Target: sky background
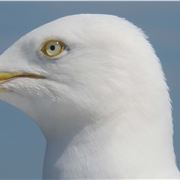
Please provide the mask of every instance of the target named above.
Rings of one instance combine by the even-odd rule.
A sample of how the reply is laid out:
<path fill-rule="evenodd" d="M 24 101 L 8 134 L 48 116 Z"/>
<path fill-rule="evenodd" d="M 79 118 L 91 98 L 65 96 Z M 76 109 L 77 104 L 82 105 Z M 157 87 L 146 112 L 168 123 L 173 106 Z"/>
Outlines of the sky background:
<path fill-rule="evenodd" d="M 45 23 L 66 15 L 84 13 L 95 13 L 112 14 L 124 17 L 138 26 L 143 29 L 148 36 L 150 41 L 153 45 L 160 59 L 165 72 L 168 84 L 170 88 L 170 94 L 172 99 L 173 105 L 174 131 L 174 143 L 178 167 L 180 167 L 180 114 L 180 19 L 180 2 L 0 2 L 0 54 L 14 42 L 24 34 Z M 41 179 L 43 158 L 45 147 L 45 140 L 39 129 L 30 117 L 19 110 L 12 106 L 3 102 L 0 102 L 0 179 L 10 178 L 17 179 Z"/>

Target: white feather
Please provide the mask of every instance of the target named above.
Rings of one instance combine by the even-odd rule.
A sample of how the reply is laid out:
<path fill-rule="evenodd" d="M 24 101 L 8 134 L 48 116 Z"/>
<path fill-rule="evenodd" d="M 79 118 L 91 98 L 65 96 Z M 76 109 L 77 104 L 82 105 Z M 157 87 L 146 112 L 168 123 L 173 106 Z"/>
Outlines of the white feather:
<path fill-rule="evenodd" d="M 121 178 L 179 178 L 179 173 L 175 161 L 172 136 L 173 134 L 171 108 L 170 99 L 164 75 L 158 58 L 143 32 L 134 25 L 124 19 L 115 16 L 107 15 L 84 14 L 64 17 L 38 28 L 24 36 L 1 55 L 0 60 L 0 71 L 21 71 L 39 73 L 46 76 L 48 79 L 38 79 L 18 78 L 0 85 L 10 90 L 10 92 L 0 93 L 0 98 L 5 101 L 18 107 L 34 118 L 44 134 L 47 140 L 47 147 L 44 164 L 44 178 L 55 178 L 59 179 L 74 178 L 84 179 Z M 57 60 L 49 60 L 38 53 L 42 43 L 48 39 L 57 39 L 63 40 L 68 46 L 70 50 L 63 55 Z"/>

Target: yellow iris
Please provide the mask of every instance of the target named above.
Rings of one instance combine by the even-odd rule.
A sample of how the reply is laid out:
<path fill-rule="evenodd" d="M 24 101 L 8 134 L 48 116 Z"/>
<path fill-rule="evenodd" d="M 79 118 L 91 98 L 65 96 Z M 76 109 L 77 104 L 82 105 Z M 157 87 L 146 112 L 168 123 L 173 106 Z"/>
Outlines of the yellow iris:
<path fill-rule="evenodd" d="M 41 47 L 41 52 L 48 57 L 52 58 L 56 58 L 60 56 L 59 55 L 63 52 L 65 48 L 65 44 L 61 41 L 57 40 L 50 40 L 46 42 L 45 42 L 42 48 Z"/>

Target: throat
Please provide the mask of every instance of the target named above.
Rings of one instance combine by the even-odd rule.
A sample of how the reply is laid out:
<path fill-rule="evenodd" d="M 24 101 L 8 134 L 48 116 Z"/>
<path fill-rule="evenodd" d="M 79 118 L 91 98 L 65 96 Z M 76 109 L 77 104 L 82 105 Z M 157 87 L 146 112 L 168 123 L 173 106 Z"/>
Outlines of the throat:
<path fill-rule="evenodd" d="M 163 139 L 165 135 L 158 132 L 162 130 L 156 128 L 157 124 L 150 124 L 147 129 L 147 124 L 142 124 L 138 130 L 135 125 L 137 123 L 130 120 L 126 123 L 123 121 L 116 120 L 114 121 L 109 121 L 103 124 L 90 125 L 86 127 L 81 131 L 75 134 L 67 134 L 69 133 L 60 134 L 53 139 L 47 140 L 47 146 L 44 164 L 43 178 L 46 179 L 80 179 L 91 178 L 89 179 L 104 178 L 159 178 L 176 177 L 177 173 L 172 145 L 172 138 Z"/>

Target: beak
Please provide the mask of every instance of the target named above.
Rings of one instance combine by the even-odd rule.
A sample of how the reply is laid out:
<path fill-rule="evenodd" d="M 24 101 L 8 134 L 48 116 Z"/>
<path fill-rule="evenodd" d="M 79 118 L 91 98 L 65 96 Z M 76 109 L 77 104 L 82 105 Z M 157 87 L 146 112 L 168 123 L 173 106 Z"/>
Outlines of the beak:
<path fill-rule="evenodd" d="M 42 75 L 32 73 L 22 72 L 0 72 L 0 85 L 10 80 L 17 78 L 26 78 L 41 79 L 45 79 L 46 77 Z M 2 92 L 6 91 L 6 88 L 0 87 L 0 92 Z"/>
<path fill-rule="evenodd" d="M 26 78 L 41 79 L 45 79 L 45 76 L 40 75 L 38 74 L 23 72 L 0 72 L 0 84 L 2 84 L 10 80 L 17 78 Z M 5 88 L 1 87 L 0 88 L 0 92 L 5 91 Z"/>

